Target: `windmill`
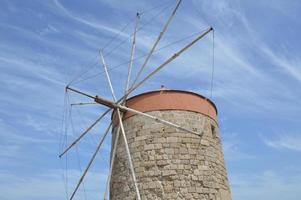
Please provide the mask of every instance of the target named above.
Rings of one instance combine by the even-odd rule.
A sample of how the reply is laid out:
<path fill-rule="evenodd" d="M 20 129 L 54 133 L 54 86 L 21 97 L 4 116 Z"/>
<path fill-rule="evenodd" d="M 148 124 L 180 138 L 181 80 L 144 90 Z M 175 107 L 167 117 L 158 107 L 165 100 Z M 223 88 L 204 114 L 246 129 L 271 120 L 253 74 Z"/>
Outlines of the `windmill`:
<path fill-rule="evenodd" d="M 161 124 L 167 128 L 169 127 L 178 130 L 187 135 L 194 135 L 200 141 L 205 131 L 187 126 L 183 126 L 170 120 L 168 120 L 132 107 L 127 105 L 129 95 L 151 78 L 170 63 L 208 34 L 208 33 L 213 32 L 213 28 L 209 27 L 198 35 L 190 42 L 172 55 L 166 60 L 143 78 L 141 78 L 142 73 L 149 62 L 159 43 L 168 28 L 178 9 L 182 0 L 178 0 L 172 12 L 166 22 L 148 54 L 147 55 L 136 76 L 132 79 L 132 70 L 136 46 L 136 37 L 139 25 L 139 21 L 141 16 L 139 13 L 136 15 L 135 26 L 133 34 L 132 44 L 130 56 L 130 61 L 128 66 L 127 77 L 123 96 L 118 99 L 115 93 L 107 64 L 105 58 L 104 53 L 100 50 L 100 58 L 112 96 L 112 100 L 111 100 L 99 95 L 92 95 L 72 87 L 69 85 L 66 86 L 66 91 L 70 91 L 89 98 L 95 103 L 103 105 L 107 107 L 107 110 L 103 113 L 84 131 L 60 153 L 59 158 L 63 157 L 83 139 L 91 130 L 98 123 L 109 113 L 113 110 L 112 120 L 108 125 L 93 154 L 74 189 L 69 199 L 72 200 L 75 196 L 78 190 L 96 157 L 106 137 L 112 128 L 114 135 L 112 143 L 110 166 L 104 195 L 104 199 L 108 199 L 108 195 L 110 191 L 110 186 L 112 183 L 112 177 L 114 174 L 114 166 L 118 147 L 120 149 L 120 141 L 122 141 L 124 150 L 127 160 L 127 165 L 131 178 L 131 183 L 135 193 L 135 197 L 130 197 L 140 200 L 142 197 L 141 188 L 143 188 L 142 183 L 137 180 L 137 174 L 135 170 L 135 164 L 133 161 L 133 152 L 130 147 L 125 126 L 124 125 L 124 117 L 129 113 L 142 117 L 155 123 Z M 208 99 L 204 98 L 205 104 L 212 108 Z M 223 200 L 230 199 L 230 197 L 222 198 Z M 177 198 L 181 198 L 178 191 Z M 114 197 L 109 199 L 115 199 Z"/>

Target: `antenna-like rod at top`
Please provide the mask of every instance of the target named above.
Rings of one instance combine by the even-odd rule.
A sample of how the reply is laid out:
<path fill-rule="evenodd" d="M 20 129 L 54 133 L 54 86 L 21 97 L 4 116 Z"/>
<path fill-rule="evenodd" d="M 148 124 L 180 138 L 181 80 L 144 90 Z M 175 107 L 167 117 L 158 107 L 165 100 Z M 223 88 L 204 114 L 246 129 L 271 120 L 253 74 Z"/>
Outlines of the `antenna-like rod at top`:
<path fill-rule="evenodd" d="M 128 67 L 128 71 L 126 85 L 124 93 L 125 95 L 129 87 L 130 82 L 131 74 L 133 63 L 135 53 L 136 45 L 136 40 L 137 30 L 139 25 L 140 19 L 140 14 L 138 13 L 137 12 L 136 16 L 134 32 L 133 36 L 133 40 L 131 49 L 130 62 Z"/>

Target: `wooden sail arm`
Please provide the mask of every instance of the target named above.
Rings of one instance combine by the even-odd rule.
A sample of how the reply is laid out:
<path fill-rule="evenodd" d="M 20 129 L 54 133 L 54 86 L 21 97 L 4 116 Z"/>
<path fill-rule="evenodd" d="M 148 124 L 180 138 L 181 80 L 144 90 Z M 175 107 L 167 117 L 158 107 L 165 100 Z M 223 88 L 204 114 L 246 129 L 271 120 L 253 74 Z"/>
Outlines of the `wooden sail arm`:
<path fill-rule="evenodd" d="M 174 54 L 168 59 L 160 65 L 154 70 L 149 74 L 142 80 L 138 83 L 132 87 L 131 87 L 127 93 L 127 95 L 136 89 L 140 86 L 147 80 L 159 71 L 164 67 L 175 59 L 192 46 L 198 41 L 204 37 L 206 35 L 214 29 L 211 27 L 209 27 L 206 31 L 197 37 L 195 39 L 180 50 Z"/>
<path fill-rule="evenodd" d="M 128 111 L 151 119 L 159 123 L 161 123 L 178 129 L 183 131 L 191 133 L 197 135 L 201 137 L 202 136 L 202 132 L 200 133 L 184 128 L 178 125 L 163 119 L 161 119 L 157 117 L 139 111 L 113 102 L 109 100 L 102 97 L 97 96 L 93 97 L 92 95 L 86 94 L 75 89 L 71 88 L 71 90 L 80 94 L 83 94 L 88 97 L 92 98 L 98 103 L 109 107 L 114 109 L 118 109 L 117 108 L 124 112 Z"/>
<path fill-rule="evenodd" d="M 110 110 L 108 110 L 105 112 L 96 119 L 82 134 L 81 132 L 81 135 L 70 144 L 59 156 L 60 158 L 65 154 L 74 146 L 90 131 L 93 127 L 95 127 L 98 122 L 100 122 L 101 118 L 102 120 L 104 116 L 108 113 L 109 113 Z"/>

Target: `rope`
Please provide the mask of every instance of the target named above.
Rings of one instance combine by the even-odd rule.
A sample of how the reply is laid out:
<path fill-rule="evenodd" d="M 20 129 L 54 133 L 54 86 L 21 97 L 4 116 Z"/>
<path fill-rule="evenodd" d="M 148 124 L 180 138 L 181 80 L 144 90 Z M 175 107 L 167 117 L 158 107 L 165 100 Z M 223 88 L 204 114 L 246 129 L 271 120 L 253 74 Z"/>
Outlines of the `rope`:
<path fill-rule="evenodd" d="M 65 143 L 63 144 L 67 145 L 68 143 L 68 137 L 67 132 L 68 134 L 69 123 L 68 121 L 70 120 L 71 112 L 70 107 L 66 107 L 65 123 L 64 132 L 64 139 Z M 64 169 L 64 178 L 65 184 L 66 198 L 67 200 L 69 199 L 68 188 L 69 179 L 68 176 L 68 156 L 67 154 L 65 158 Z M 66 90 L 66 102 L 68 106 L 70 102 L 69 95 L 69 94 Z"/>
<path fill-rule="evenodd" d="M 214 75 L 215 67 L 215 36 L 214 31 L 213 29 L 212 36 L 212 41 L 213 39 L 212 44 L 212 66 L 211 79 L 210 94 L 210 99 L 212 98 L 213 88 Z"/>
<path fill-rule="evenodd" d="M 97 59 L 98 61 L 98 56 L 94 56 L 94 59 L 92 59 L 96 61 L 92 61 L 84 67 L 83 66 L 83 70 L 80 70 L 82 71 L 77 74 L 79 75 L 77 75 L 72 79 L 71 80 L 67 85 L 68 86 L 72 84 L 73 84 L 74 80 L 75 81 L 86 74 L 90 71 L 98 64 Z"/>
<path fill-rule="evenodd" d="M 67 101 L 66 96 L 66 91 L 64 95 L 64 100 L 62 112 L 61 121 L 61 125 L 59 137 L 59 142 L 58 153 L 60 153 L 62 149 L 62 143 L 64 130 L 65 124 L 66 107 L 67 102 L 65 101 Z"/>
<path fill-rule="evenodd" d="M 82 173 L 81 161 L 80 159 L 77 145 L 75 146 L 77 161 L 78 167 L 81 173 Z M 77 136 L 75 134 L 75 130 L 73 120 L 72 114 L 70 117 L 71 119 L 70 118 L 71 123 L 71 127 L 73 136 Z M 82 183 L 82 187 L 84 194 L 84 199 L 87 200 L 87 198 L 85 186 L 84 181 Z M 72 113 L 72 106 L 71 108 L 71 115 Z"/>
<path fill-rule="evenodd" d="M 63 148 L 63 140 L 65 136 L 64 134 L 65 132 L 66 123 L 67 106 L 67 91 L 65 91 L 64 99 L 64 103 L 62 117 L 61 131 L 59 145 L 59 152 L 61 152 Z M 62 177 L 64 185 L 65 192 L 66 198 L 66 200 L 68 200 L 68 194 L 67 179 L 65 173 L 64 167 L 63 166 L 62 159 L 59 160 L 61 171 L 62 169 Z"/>
<path fill-rule="evenodd" d="M 114 39 L 115 41 L 119 35 L 126 30 L 129 25 L 133 23 L 133 21 L 128 22 L 125 26 L 123 26 L 118 33 L 114 33 L 116 34 L 112 37 L 111 38 L 107 43 L 104 44 L 102 48 L 99 49 L 102 51 L 104 51 L 112 42 L 113 44 Z M 151 8 L 152 9 L 141 11 L 142 12 L 138 12 L 140 16 L 150 12 L 153 10 L 163 6 L 164 5 L 168 3 L 164 3 L 162 4 L 161 4 Z M 132 36 L 131 34 L 130 38 Z"/>
<path fill-rule="evenodd" d="M 211 74 L 210 91 L 210 99 L 212 99 L 213 93 L 214 76 L 215 68 L 215 32 L 213 28 L 212 33 L 212 69 Z M 198 15 L 202 18 L 202 14 L 201 13 L 197 7 L 198 6 L 194 5 L 193 7 L 197 14 Z M 208 107 L 208 113 L 206 114 L 209 114 L 209 104 Z M 194 2 L 192 3 L 195 4 Z"/>
<path fill-rule="evenodd" d="M 213 28 L 212 35 L 212 68 L 211 73 L 210 88 L 210 100 L 212 100 L 213 90 L 214 75 L 215 67 L 215 41 L 214 30 Z M 207 115 L 209 116 L 210 104 L 208 101 Z"/>
<path fill-rule="evenodd" d="M 68 186 L 68 181 L 69 183 L 68 176 L 68 155 L 66 155 L 65 158 L 65 167 L 64 165 L 65 169 L 65 172 L 64 170 L 65 174 L 65 184 L 66 186 L 65 185 L 66 189 L 66 195 L 67 199 L 69 199 Z"/>
<path fill-rule="evenodd" d="M 110 41 L 105 44 L 101 49 L 103 51 L 115 40 L 116 40 L 119 35 L 123 32 L 124 32 L 127 27 L 134 22 L 132 21 L 128 22 L 121 30 L 120 28 L 120 31 L 113 36 Z M 151 8 L 147 10 L 143 10 L 143 11 L 137 13 L 140 15 L 140 16 L 150 12 L 155 9 L 159 8 L 167 4 L 168 3 L 162 3 L 164 4 L 160 4 Z M 149 23 L 145 23 L 144 26 L 147 24 Z M 133 34 L 129 36 L 130 38 Z M 104 54 L 107 56 L 108 56 L 108 54 Z"/>
<path fill-rule="evenodd" d="M 145 14 L 151 12 L 151 11 L 156 9 L 162 7 L 167 4 L 171 4 L 175 2 L 172 1 L 171 2 L 167 2 L 160 4 L 157 5 L 147 10 L 140 11 L 139 13 L 141 14 Z"/>
<path fill-rule="evenodd" d="M 82 68 L 85 70 L 83 70 L 70 81 L 67 85 L 68 86 L 72 84 L 77 80 L 82 77 L 90 71 L 98 64 L 97 59 L 98 61 L 98 55 L 93 58 L 94 61 Z M 98 51 L 102 50 L 103 51 L 118 38 L 118 36 L 126 30 L 129 25 L 133 23 L 133 21 L 130 21 L 117 32 L 111 39 L 101 47 Z M 137 31 L 138 32 L 143 28 L 148 25 L 153 21 L 155 20 L 155 18 L 162 14 L 166 9 L 172 5 L 173 4 L 169 4 L 169 5 L 165 7 L 160 11 L 153 17 L 147 22 L 142 25 Z M 133 34 L 132 34 L 129 36 L 114 47 L 113 48 L 108 51 L 110 52 L 105 53 L 105 56 L 109 56 L 111 54 L 129 39 Z M 148 10 L 143 11 L 139 14 L 145 14 L 151 11 L 167 4 L 168 3 L 164 3 L 154 7 Z"/>
<path fill-rule="evenodd" d="M 142 25 L 141 27 L 137 29 L 137 33 L 143 29 L 143 28 L 151 23 L 159 16 L 168 8 L 173 4 L 171 4 L 165 7 L 152 17 L 150 20 L 143 24 Z M 130 39 L 133 35 L 133 33 L 131 34 L 126 38 L 119 43 L 114 47 L 107 52 L 103 54 L 105 55 L 103 56 L 107 57 L 112 54 L 112 53 L 118 49 L 120 49 L 118 48 Z"/>
<path fill-rule="evenodd" d="M 95 102 L 90 103 L 92 102 L 88 102 L 86 103 L 72 103 L 71 106 L 78 106 L 91 105 L 98 105 L 98 103 L 93 103 Z"/>
<path fill-rule="evenodd" d="M 98 50 L 104 51 L 113 41 L 117 39 L 118 35 L 119 37 L 121 33 L 123 33 L 128 26 L 134 22 L 132 21 L 128 22 L 119 32 L 115 33 L 115 35 L 110 39 L 112 40 L 110 40 L 106 43 L 105 44 L 102 48 L 101 48 Z"/>
<path fill-rule="evenodd" d="M 62 171 L 62 177 L 64 185 L 65 193 L 66 200 L 69 200 L 68 195 L 68 190 L 65 176 L 65 172 L 63 168 L 64 168 L 62 161 L 62 159 L 60 159 L 60 167 Z"/>
<path fill-rule="evenodd" d="M 79 110 L 80 109 L 76 109 L 76 111 L 79 117 L 81 122 L 84 122 L 82 123 L 86 125 L 88 124 L 86 120 L 84 118 L 82 114 Z M 98 141 L 94 138 L 93 134 L 88 134 L 89 136 L 89 140 L 91 144 L 91 146 L 95 146 L 97 145 L 95 141 Z M 81 127 L 82 127 L 84 131 L 85 128 L 86 127 L 82 125 Z"/>

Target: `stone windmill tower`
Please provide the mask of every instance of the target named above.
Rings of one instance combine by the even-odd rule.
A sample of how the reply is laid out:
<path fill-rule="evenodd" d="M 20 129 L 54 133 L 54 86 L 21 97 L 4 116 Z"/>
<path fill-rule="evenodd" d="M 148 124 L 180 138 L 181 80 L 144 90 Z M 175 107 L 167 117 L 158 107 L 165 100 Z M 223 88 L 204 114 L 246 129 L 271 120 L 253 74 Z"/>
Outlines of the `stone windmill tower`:
<path fill-rule="evenodd" d="M 181 130 L 158 123 L 154 123 L 152 120 L 130 112 L 126 112 L 123 118 L 124 129 L 126 133 L 138 184 L 142 199 L 198 199 L 231 200 L 230 193 L 221 145 L 218 125 L 217 120 L 217 111 L 213 102 L 206 98 L 198 94 L 186 91 L 170 90 L 160 90 L 137 95 L 127 100 L 126 106 L 179 125 L 188 128 L 203 135 L 201 137 Z M 116 157 L 112 174 L 110 199 L 135 199 L 136 194 L 130 170 L 127 164 L 127 156 L 125 150 L 124 143 L 120 137 L 118 143 L 116 153 Z M 113 140 L 116 138 L 117 122 L 113 130 Z"/>
<path fill-rule="evenodd" d="M 92 164 L 107 134 L 112 130 L 112 142 L 109 174 L 106 184 L 106 191 L 103 199 L 117 200 L 148 199 L 185 199 L 218 200 L 231 200 L 230 191 L 223 156 L 217 120 L 217 109 L 212 101 L 198 94 L 191 92 L 161 88 L 161 90 L 144 93 L 128 98 L 130 94 L 150 78 L 213 30 L 212 26 L 202 32 L 188 44 L 178 51 L 143 78 L 139 79 L 144 69 L 175 14 L 181 2 L 179 0 L 142 65 L 135 78 L 130 85 L 131 70 L 134 58 L 136 35 L 141 15 L 137 14 L 129 65 L 126 86 L 122 97 L 117 100 L 111 81 L 103 54 L 100 52 L 104 69 L 112 95 L 113 101 L 107 99 L 103 97 L 88 94 L 73 88 L 68 84 L 66 92 L 71 91 L 93 99 L 95 103 L 107 106 L 108 110 L 104 113 L 60 154 L 60 158 L 80 141 L 104 116 L 112 111 L 112 118 L 94 153 L 69 199 L 73 199 Z"/>

